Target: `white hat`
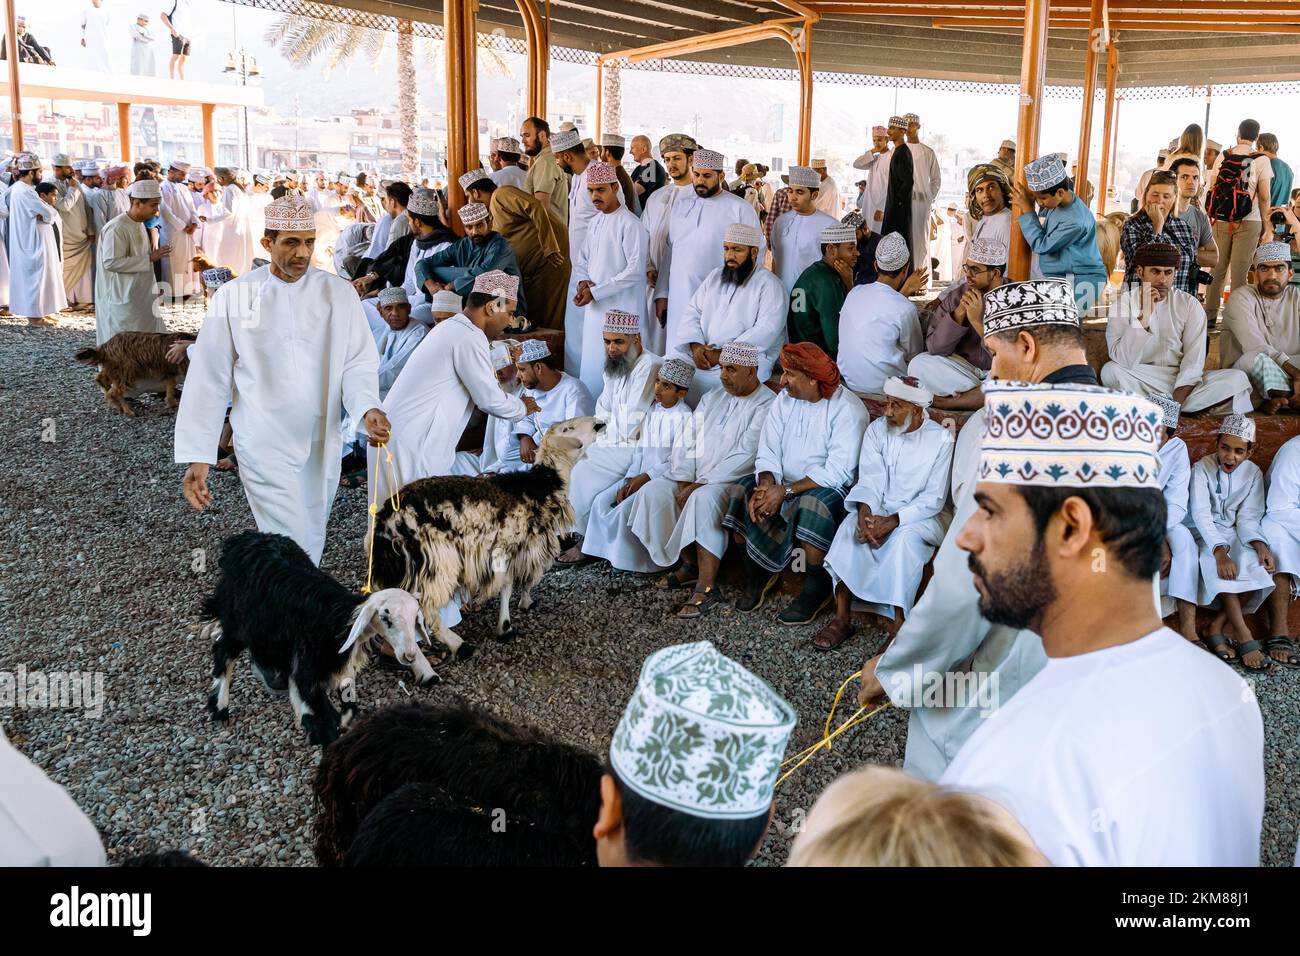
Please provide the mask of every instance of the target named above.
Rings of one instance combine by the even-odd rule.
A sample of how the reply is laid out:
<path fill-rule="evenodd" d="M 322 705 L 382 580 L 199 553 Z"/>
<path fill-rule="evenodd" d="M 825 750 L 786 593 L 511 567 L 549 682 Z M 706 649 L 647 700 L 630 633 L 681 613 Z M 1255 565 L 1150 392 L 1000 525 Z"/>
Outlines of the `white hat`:
<path fill-rule="evenodd" d="M 981 237 L 972 240 L 967 251 L 967 261 L 986 266 L 1006 266 L 1008 262 L 1008 249 L 1006 244 L 998 239 Z"/>
<path fill-rule="evenodd" d="M 1046 278 L 1004 284 L 984 295 L 984 336 L 1020 329 L 1052 324 L 1079 326 L 1079 317 L 1070 283 L 1064 279 Z"/>
<path fill-rule="evenodd" d="M 820 189 L 821 178 L 816 171 L 809 167 L 796 165 L 789 168 L 788 179 L 789 185 L 803 187 L 811 189 Z"/>
<path fill-rule="evenodd" d="M 1040 192 L 1045 192 L 1061 184 L 1068 176 L 1063 160 L 1057 154 L 1048 154 L 1025 165 L 1024 172 L 1027 184 L 1031 191 Z"/>
<path fill-rule="evenodd" d="M 510 354 L 510 350 L 508 344 L 504 341 L 497 341 L 490 344 L 490 352 L 493 364 L 494 370 L 499 370 L 507 367 L 513 364 Z"/>
<path fill-rule="evenodd" d="M 180 160 L 172 160 L 169 165 L 169 169 L 174 169 L 182 173 L 187 172 L 190 168 L 190 164 Z"/>
<path fill-rule="evenodd" d="M 522 351 L 518 361 L 522 363 L 539 361 L 551 355 L 549 347 L 544 340 L 534 338 L 525 340 L 522 344 Z"/>
<path fill-rule="evenodd" d="M 554 153 L 581 148 L 582 138 L 579 132 L 575 129 L 566 130 L 562 129 L 551 136 L 550 145 Z"/>
<path fill-rule="evenodd" d="M 1158 445 L 1164 415 L 1158 405 L 1143 396 L 1094 386 L 1033 384 L 1000 380 L 985 382 L 985 423 L 977 481 L 1059 488 L 1147 488 L 1160 491 Z"/>
<path fill-rule="evenodd" d="M 487 206 L 481 203 L 473 202 L 464 204 L 458 211 L 459 216 L 463 224 L 468 225 L 487 220 L 489 213 Z"/>
<path fill-rule="evenodd" d="M 500 270 L 492 270 L 481 274 L 476 278 L 471 292 L 493 295 L 509 300 L 517 300 L 519 288 L 519 277 L 512 275 Z"/>
<path fill-rule="evenodd" d="M 493 150 L 500 153 L 521 154 L 523 150 L 520 143 L 515 137 L 505 136 L 493 140 L 492 145 Z"/>
<path fill-rule="evenodd" d="M 305 198 L 286 196 L 272 202 L 266 207 L 264 215 L 265 229 L 292 232 L 315 232 L 315 210 Z"/>
<path fill-rule="evenodd" d="M 624 137 L 616 133 L 602 133 L 599 144 L 603 147 L 623 147 L 627 144 Z"/>
<path fill-rule="evenodd" d="M 902 235 L 896 232 L 892 232 L 882 238 L 876 247 L 875 254 L 875 263 L 877 267 L 889 272 L 894 272 L 903 268 L 911 261 L 912 255 Z"/>
<path fill-rule="evenodd" d="M 655 652 L 645 661 L 635 690 L 614 733 L 609 760 L 621 786 L 656 804 L 696 817 L 724 820 L 748 819 L 768 813 L 788 740 L 797 719 L 793 708 L 765 682 L 706 642 L 670 646 Z"/>
<path fill-rule="evenodd" d="M 1287 243 L 1273 241 L 1263 243 L 1256 248 L 1254 255 L 1255 264 L 1276 263 L 1284 263 L 1289 265 L 1291 261 L 1291 251 Z"/>
<path fill-rule="evenodd" d="M 377 296 L 378 306 L 400 304 L 411 304 L 408 295 L 404 287 L 400 286 L 391 286 L 380 291 Z"/>
<path fill-rule="evenodd" d="M 41 164 L 40 158 L 33 153 L 25 151 L 16 155 L 14 159 L 14 163 L 17 170 L 22 171 L 27 171 L 40 168 Z"/>
<path fill-rule="evenodd" d="M 1219 142 L 1212 139 L 1206 139 L 1206 145 L 1208 148 L 1218 152 L 1222 152 L 1222 146 Z"/>
<path fill-rule="evenodd" d="M 693 363 L 677 357 L 669 357 L 663 361 L 657 374 L 663 380 L 682 388 L 690 388 L 696 371 Z"/>
<path fill-rule="evenodd" d="M 418 187 L 413 190 L 406 208 L 410 212 L 417 215 L 430 216 L 437 216 L 439 197 L 435 190 Z"/>
<path fill-rule="evenodd" d="M 719 365 L 727 364 L 745 366 L 758 367 L 760 363 L 761 351 L 758 347 L 747 342 L 739 341 L 731 341 L 722 347 L 719 360 Z"/>
<path fill-rule="evenodd" d="M 1256 437 L 1256 426 L 1253 420 L 1244 415 L 1234 413 L 1226 416 L 1222 419 L 1219 430 L 1219 434 L 1228 434 L 1240 438 L 1245 441 L 1253 443 Z"/>
<path fill-rule="evenodd" d="M 884 394 L 927 408 L 932 404 L 934 395 L 914 377 L 901 378 L 897 376 L 889 376 L 884 383 Z"/>
<path fill-rule="evenodd" d="M 1000 143 L 999 149 L 1009 149 L 1013 151 L 1017 148 L 1014 141 L 1009 139 L 1005 139 Z"/>
<path fill-rule="evenodd" d="M 153 179 L 139 179 L 131 183 L 127 188 L 127 196 L 132 199 L 146 200 L 161 199 L 160 183 Z"/>
<path fill-rule="evenodd" d="M 65 153 L 55 153 L 51 159 L 51 166 L 60 167 L 73 166 L 72 161 L 69 155 Z"/>
<path fill-rule="evenodd" d="M 458 180 L 461 190 L 468 190 L 478 182 L 491 179 L 491 171 L 485 168 L 479 168 L 467 172 L 461 175 Z"/>
<path fill-rule="evenodd" d="M 431 311 L 435 313 L 444 312 L 454 314 L 460 312 L 463 307 L 463 298 L 451 289 L 444 288 L 433 295 L 430 302 Z"/>
<path fill-rule="evenodd" d="M 640 333 L 640 319 L 638 315 L 619 310 L 607 310 L 604 315 L 603 332 L 626 335 L 635 335 Z"/>
<path fill-rule="evenodd" d="M 857 238 L 855 228 L 841 223 L 837 223 L 822 229 L 819 235 L 819 244 L 855 243 Z"/>
<path fill-rule="evenodd" d="M 756 248 L 762 245 L 762 234 L 758 228 L 745 223 L 732 222 L 725 229 L 723 243 L 738 244 Z"/>
<path fill-rule="evenodd" d="M 697 170 L 713 170 L 720 171 L 724 169 L 725 163 L 725 157 L 721 153 L 707 149 L 697 149 L 694 153 L 692 159 L 693 168 Z"/>
<path fill-rule="evenodd" d="M 203 167 L 191 167 L 186 174 L 187 181 L 194 183 L 202 183 L 206 181 L 209 172 Z"/>
<path fill-rule="evenodd" d="M 1162 410 L 1164 426 L 1168 428 L 1178 428 L 1181 411 L 1181 405 L 1169 395 L 1162 393 L 1154 393 L 1150 397 Z"/>
<path fill-rule="evenodd" d="M 903 119 L 909 124 L 915 124 L 920 125 L 920 119 L 919 115 L 913 112 L 904 113 Z"/>

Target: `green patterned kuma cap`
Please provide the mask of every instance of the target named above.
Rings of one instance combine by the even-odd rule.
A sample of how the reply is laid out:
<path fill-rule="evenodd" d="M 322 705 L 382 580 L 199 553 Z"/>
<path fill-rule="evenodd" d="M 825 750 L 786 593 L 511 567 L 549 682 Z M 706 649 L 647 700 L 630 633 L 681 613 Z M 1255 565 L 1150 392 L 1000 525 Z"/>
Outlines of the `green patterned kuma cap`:
<path fill-rule="evenodd" d="M 723 819 L 746 819 L 768 811 L 785 749 L 797 714 L 766 682 L 715 649 L 708 641 L 670 646 L 653 653 L 644 663 L 635 691 L 615 731 L 609 759 L 623 786 L 654 802 L 694 816 Z"/>

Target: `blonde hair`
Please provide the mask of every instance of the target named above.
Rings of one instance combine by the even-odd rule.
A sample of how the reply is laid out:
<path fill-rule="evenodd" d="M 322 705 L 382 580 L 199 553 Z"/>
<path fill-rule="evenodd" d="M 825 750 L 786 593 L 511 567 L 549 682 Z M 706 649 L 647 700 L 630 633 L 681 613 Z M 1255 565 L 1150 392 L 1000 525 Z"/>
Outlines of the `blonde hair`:
<path fill-rule="evenodd" d="M 908 866 L 921 867 L 980 866 L 1043 866 L 1048 864 L 1021 826 L 1001 807 L 978 795 L 946 789 L 890 768 L 870 767 L 840 777 L 817 800 L 792 848 L 788 866 Z"/>
<path fill-rule="evenodd" d="M 1174 150 L 1169 153 L 1171 157 L 1181 154 L 1186 154 L 1200 161 L 1203 155 L 1205 144 L 1205 134 L 1200 125 L 1194 123 L 1185 128 Z"/>
<path fill-rule="evenodd" d="M 1119 255 L 1122 227 L 1125 217 L 1122 213 L 1108 215 L 1097 219 L 1096 226 L 1096 239 L 1100 255 L 1107 274 L 1113 272 Z"/>

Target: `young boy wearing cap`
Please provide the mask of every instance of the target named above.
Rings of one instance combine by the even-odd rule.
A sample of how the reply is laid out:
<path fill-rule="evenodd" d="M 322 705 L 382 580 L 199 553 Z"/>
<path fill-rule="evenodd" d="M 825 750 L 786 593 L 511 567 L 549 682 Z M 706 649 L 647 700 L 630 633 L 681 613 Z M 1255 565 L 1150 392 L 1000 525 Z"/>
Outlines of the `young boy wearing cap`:
<path fill-rule="evenodd" d="M 826 229 L 840 225 L 838 220 L 819 209 L 817 204 L 821 183 L 819 175 L 813 168 L 795 165 L 791 167 L 789 173 L 789 186 L 790 210 L 780 215 L 770 229 L 774 269 L 789 294 L 805 268 L 821 258 L 821 235 Z"/>
<path fill-rule="evenodd" d="M 1015 202 L 1025 210 L 1017 220 L 1022 234 L 1037 258 L 1037 267 L 1042 276 L 1050 278 L 1067 278 L 1072 282 L 1077 308 L 1082 316 L 1100 301 L 1108 279 L 1097 244 L 1095 219 L 1090 209 L 1076 195 L 1073 182 L 1061 158 L 1055 154 L 1048 154 L 1025 165 L 1022 175 L 1013 184 Z"/>

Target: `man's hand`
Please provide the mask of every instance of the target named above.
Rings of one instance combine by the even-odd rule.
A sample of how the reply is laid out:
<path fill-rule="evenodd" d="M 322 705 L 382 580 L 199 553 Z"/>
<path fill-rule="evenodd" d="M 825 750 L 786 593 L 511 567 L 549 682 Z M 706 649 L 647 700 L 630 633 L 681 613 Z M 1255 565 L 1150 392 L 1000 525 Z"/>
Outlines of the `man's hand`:
<path fill-rule="evenodd" d="M 387 442 L 390 438 L 391 426 L 384 412 L 378 408 L 372 408 L 365 413 L 363 423 L 370 445 L 376 445 Z"/>
<path fill-rule="evenodd" d="M 1162 577 L 1168 575 L 1171 566 L 1172 556 L 1171 544 L 1169 540 L 1166 536 L 1162 545 L 1162 555 L 1159 575 Z"/>
<path fill-rule="evenodd" d="M 874 211 L 873 217 L 873 221 L 878 222 L 882 222 L 882 210 L 878 209 Z"/>
<path fill-rule="evenodd" d="M 982 296 L 978 291 L 968 287 L 963 293 L 954 312 L 954 320 L 962 324 L 968 323 L 970 315 L 973 310 L 977 313 L 982 309 Z"/>
<path fill-rule="evenodd" d="M 547 264 L 553 268 L 559 269 L 565 265 L 566 259 L 563 254 L 558 252 L 547 257 Z"/>
<path fill-rule="evenodd" d="M 194 233 L 197 228 L 197 223 L 192 223 L 186 227 L 183 231 L 188 235 Z"/>
<path fill-rule="evenodd" d="M 1274 556 L 1269 547 L 1264 541 L 1256 541 L 1252 543 L 1260 563 L 1269 574 L 1274 574 L 1276 571 L 1276 564 Z"/>
<path fill-rule="evenodd" d="M 373 273 L 354 279 L 352 283 L 354 288 L 360 295 L 364 296 L 370 285 L 378 277 Z"/>
<path fill-rule="evenodd" d="M 1013 203 L 1026 211 L 1033 211 L 1037 208 L 1022 171 L 1013 182 Z"/>
<path fill-rule="evenodd" d="M 1147 203 L 1145 210 L 1152 224 L 1154 234 L 1158 236 L 1162 232 L 1166 219 L 1166 213 L 1155 203 Z"/>
<path fill-rule="evenodd" d="M 853 270 L 845 260 L 836 260 L 831 264 L 839 277 L 846 290 L 852 289 L 854 282 L 854 277 Z"/>
<path fill-rule="evenodd" d="M 1237 568 L 1230 556 L 1227 546 L 1220 546 L 1213 551 L 1216 563 L 1216 569 L 1218 576 L 1224 580 L 1233 581 L 1237 579 Z"/>
<path fill-rule="evenodd" d="M 884 690 L 876 675 L 877 665 L 882 655 L 878 655 L 864 662 L 861 672 L 858 700 L 860 707 L 867 707 L 885 695 Z"/>
<path fill-rule="evenodd" d="M 928 279 L 929 274 L 927 269 L 923 268 L 918 268 L 913 271 L 904 283 L 900 291 L 903 296 L 908 297 L 915 295 L 924 287 Z"/>
<path fill-rule="evenodd" d="M 873 516 L 869 506 L 864 503 L 859 503 L 857 513 L 857 518 L 854 537 L 856 543 L 860 545 L 868 543 L 868 535 L 870 526 Z"/>
<path fill-rule="evenodd" d="M 173 343 L 168 349 L 165 355 L 166 360 L 169 364 L 176 365 L 180 364 L 186 357 L 186 353 L 187 347 L 193 343 L 186 340 L 180 340 Z"/>
<path fill-rule="evenodd" d="M 183 478 L 183 493 L 189 504 L 197 511 L 203 511 L 212 501 L 212 497 L 207 481 L 210 466 L 206 463 L 196 462 L 189 464 Z"/>
<path fill-rule="evenodd" d="M 149 256 L 151 262 L 156 262 L 170 255 L 172 248 L 169 244 L 165 246 L 161 246 L 155 250 L 152 251 Z"/>
<path fill-rule="evenodd" d="M 702 487 L 702 483 L 694 482 L 687 482 L 679 481 L 677 484 L 677 490 L 675 496 L 675 501 L 679 510 L 684 509 L 686 502 L 696 489 Z"/>
<path fill-rule="evenodd" d="M 424 287 L 429 295 L 431 297 L 446 288 L 445 284 L 431 278 L 431 279 L 426 280 Z"/>
<path fill-rule="evenodd" d="M 522 395 L 522 400 L 528 415 L 533 415 L 541 412 L 541 407 L 532 396 L 526 395 Z"/>
<path fill-rule="evenodd" d="M 537 449 L 537 445 L 530 436 L 520 434 L 519 439 L 520 455 L 521 459 L 524 463 L 531 464 L 535 463 Z"/>
<path fill-rule="evenodd" d="M 757 487 L 751 495 L 749 503 L 750 518 L 757 522 L 769 519 L 779 511 L 784 499 L 784 490 L 782 486 L 773 483 Z"/>
<path fill-rule="evenodd" d="M 650 288 L 654 288 L 656 286 L 658 277 L 658 269 L 647 269 L 647 283 Z"/>
<path fill-rule="evenodd" d="M 628 479 L 620 489 L 615 498 L 615 505 L 619 504 L 623 501 L 637 492 L 642 487 L 650 481 L 650 476 L 644 473 Z"/>
<path fill-rule="evenodd" d="M 883 545 L 888 537 L 900 524 L 899 516 L 895 515 L 875 516 L 870 523 L 869 532 L 870 543 L 875 547 L 879 547 Z"/>
<path fill-rule="evenodd" d="M 590 291 L 593 285 L 591 281 L 583 280 L 578 285 L 573 301 L 576 306 L 584 306 L 591 303 L 594 299 Z"/>
<path fill-rule="evenodd" d="M 668 304 L 667 299 L 655 299 L 655 306 L 656 316 L 661 328 L 666 328 Z"/>

